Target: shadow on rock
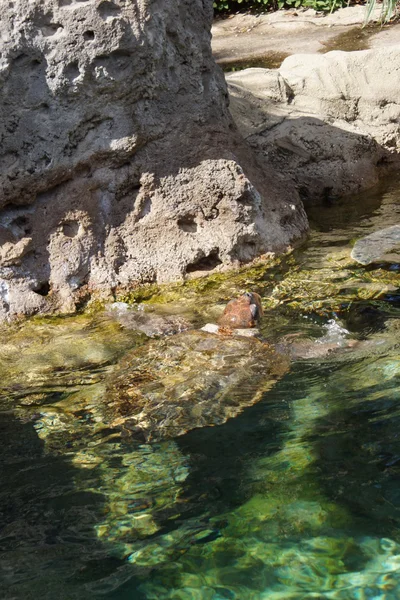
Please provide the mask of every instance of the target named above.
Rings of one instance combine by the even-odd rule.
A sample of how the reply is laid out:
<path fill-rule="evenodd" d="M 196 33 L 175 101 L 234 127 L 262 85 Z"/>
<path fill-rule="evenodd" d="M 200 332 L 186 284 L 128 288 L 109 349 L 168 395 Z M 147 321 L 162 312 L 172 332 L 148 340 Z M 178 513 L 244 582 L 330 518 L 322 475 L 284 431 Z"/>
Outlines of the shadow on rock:
<path fill-rule="evenodd" d="M 377 184 L 379 179 L 398 166 L 400 157 L 390 143 L 384 145 L 368 130 L 369 122 L 366 105 L 358 115 L 354 91 L 349 83 L 349 89 L 342 93 L 336 89 L 337 83 L 333 74 L 334 83 L 328 81 L 326 89 L 321 87 L 314 91 L 315 99 L 307 86 L 312 87 L 314 79 L 307 80 L 304 94 L 301 88 L 301 57 L 290 57 L 299 61 L 297 68 L 300 74 L 297 81 L 295 67 L 288 66 L 285 70 L 286 60 L 281 70 L 250 69 L 227 76 L 231 103 L 230 108 L 239 130 L 258 156 L 262 156 L 275 169 L 287 176 L 295 183 L 305 207 L 332 202 L 338 198 L 365 190 Z M 382 116 L 382 130 L 394 128 L 388 115 L 386 122 Z M 370 113 L 377 109 L 372 98 L 371 99 Z M 311 71 L 310 78 L 317 77 L 310 66 Z M 326 90 L 334 88 L 330 96 Z"/>

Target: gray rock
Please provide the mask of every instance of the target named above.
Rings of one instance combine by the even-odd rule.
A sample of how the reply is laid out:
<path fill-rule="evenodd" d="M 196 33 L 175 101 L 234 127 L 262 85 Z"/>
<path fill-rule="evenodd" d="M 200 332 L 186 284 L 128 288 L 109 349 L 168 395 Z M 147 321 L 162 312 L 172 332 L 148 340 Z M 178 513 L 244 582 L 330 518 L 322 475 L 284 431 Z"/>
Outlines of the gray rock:
<path fill-rule="evenodd" d="M 305 205 L 319 204 L 339 197 L 360 192 L 373 186 L 391 169 L 398 167 L 400 154 L 400 104 L 398 96 L 399 79 L 397 66 L 400 59 L 400 44 L 391 47 L 357 52 L 330 52 L 326 54 L 297 54 L 287 57 L 278 70 L 260 69 L 247 69 L 227 76 L 231 101 L 231 110 L 239 129 L 258 155 L 268 159 L 273 166 L 295 182 Z"/>
<path fill-rule="evenodd" d="M 169 282 L 247 262 L 265 252 L 283 250 L 307 231 L 307 220 L 296 189 L 264 164 L 259 166 L 236 130 L 227 107 L 227 93 L 223 75 L 212 59 L 210 44 L 212 0 L 171 0 L 167 2 L 107 0 L 16 0 L 1 7 L 0 38 L 0 319 L 37 312 L 74 311 L 76 303 L 94 293 L 109 299 L 111 290 L 147 281 Z"/>
<path fill-rule="evenodd" d="M 377 231 L 361 239 L 356 242 L 351 253 L 352 258 L 361 264 L 366 265 L 376 262 L 384 262 L 395 263 L 400 262 L 400 225 L 395 225 L 390 227 Z"/>

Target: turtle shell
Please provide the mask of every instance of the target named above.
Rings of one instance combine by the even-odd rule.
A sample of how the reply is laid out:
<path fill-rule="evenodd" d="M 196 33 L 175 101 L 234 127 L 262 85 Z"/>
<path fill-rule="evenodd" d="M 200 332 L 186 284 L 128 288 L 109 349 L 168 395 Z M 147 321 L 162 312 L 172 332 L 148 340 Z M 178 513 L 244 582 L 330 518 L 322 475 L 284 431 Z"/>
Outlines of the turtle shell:
<path fill-rule="evenodd" d="M 114 426 L 122 426 L 146 441 L 152 441 L 179 436 L 195 428 L 222 424 L 262 398 L 262 393 L 270 388 L 289 369 L 289 358 L 276 352 L 273 347 L 257 339 L 228 335 L 223 336 L 197 331 L 189 331 L 162 340 L 152 341 L 129 354 L 122 360 L 117 371 L 113 373 L 108 382 L 105 407 L 107 419 Z"/>

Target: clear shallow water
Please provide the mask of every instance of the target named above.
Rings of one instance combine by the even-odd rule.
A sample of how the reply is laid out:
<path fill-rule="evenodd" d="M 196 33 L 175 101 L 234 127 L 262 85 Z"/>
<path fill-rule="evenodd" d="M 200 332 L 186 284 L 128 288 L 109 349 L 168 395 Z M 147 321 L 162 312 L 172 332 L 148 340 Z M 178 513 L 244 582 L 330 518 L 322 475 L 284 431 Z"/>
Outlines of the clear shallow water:
<path fill-rule="evenodd" d="M 296 254 L 294 276 L 283 269 L 274 274 L 273 283 L 266 274 L 267 291 L 276 301 L 262 323 L 263 332 L 273 341 L 295 332 L 311 339 L 352 337 L 363 343 L 344 353 L 293 362 L 290 371 L 257 403 L 223 425 L 195 430 L 183 436 L 153 444 L 140 443 L 114 429 L 103 427 L 96 409 L 106 392 L 102 381 L 126 351 L 146 342 L 142 336 L 121 327 L 109 316 L 77 317 L 23 324 L 7 334 L 0 350 L 0 440 L 0 571 L 2 599 L 180 599 L 185 600 L 325 598 L 354 599 L 380 598 L 385 600 L 400 598 L 400 408 L 399 295 L 391 277 L 391 289 L 350 300 L 350 285 L 382 286 L 386 267 L 373 272 L 378 283 L 363 279 L 366 270 L 347 263 L 352 239 L 400 221 L 399 185 L 338 207 L 328 207 L 314 216 L 314 229 L 308 245 Z M 306 309 L 317 300 L 318 311 Z M 389 272 L 397 276 L 396 265 Z"/>

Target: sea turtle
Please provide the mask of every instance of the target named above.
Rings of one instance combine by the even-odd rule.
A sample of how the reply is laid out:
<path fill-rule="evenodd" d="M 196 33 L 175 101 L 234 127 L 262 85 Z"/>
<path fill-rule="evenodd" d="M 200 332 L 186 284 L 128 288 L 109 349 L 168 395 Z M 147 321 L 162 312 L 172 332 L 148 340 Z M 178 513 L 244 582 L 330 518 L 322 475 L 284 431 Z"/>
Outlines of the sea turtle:
<path fill-rule="evenodd" d="M 325 336 L 314 342 L 286 337 L 276 347 L 264 341 L 255 327 L 262 311 L 259 298 L 251 291 L 230 303 L 218 323 L 212 325 L 215 333 L 194 329 L 174 334 L 157 319 L 155 327 L 151 321 L 128 316 L 127 326 L 144 325 L 151 336 L 161 330 L 161 337 L 145 341 L 133 337 L 140 346 L 128 352 L 115 368 L 109 364 L 111 358 L 94 343 L 94 328 L 80 325 L 69 342 L 71 323 L 56 326 L 66 328 L 65 337 L 56 336 L 57 344 L 41 343 L 29 386 L 31 394 L 22 396 L 17 381 L 23 379 L 20 366 L 5 394 L 19 404 L 14 413 L 26 424 L 31 420 L 48 454 L 66 456 L 69 464 L 74 467 L 74 486 L 82 492 L 101 493 L 105 516 L 95 527 L 99 539 L 112 546 L 113 554 L 146 568 L 172 561 L 182 550 L 182 529 L 164 525 L 184 521 L 185 538 L 196 544 L 198 539 L 207 539 L 207 524 L 203 532 L 197 518 L 191 521 L 186 510 L 186 480 L 191 474 L 191 457 L 175 437 L 193 428 L 223 423 L 260 399 L 289 369 L 291 356 L 322 356 L 339 343 Z M 91 366 L 86 371 L 83 363 L 75 370 L 69 362 L 64 373 L 59 362 L 49 363 L 50 356 L 59 361 L 60 346 L 70 343 L 74 350 L 80 347 L 77 340 L 84 344 L 78 356 L 90 354 Z M 106 336 L 122 351 L 126 348 L 123 328 L 107 323 Z M 241 314 L 240 329 L 226 327 L 226 315 L 232 316 Z M 316 411 L 306 410 L 306 419 L 315 418 Z M 120 306 L 112 310 L 130 313 L 128 307 Z M 19 342 L 12 357 L 21 352 L 21 341 L 17 338 Z M 46 373 L 39 368 L 42 362 L 47 368 Z M 157 443 L 141 443 L 143 439 Z M 88 528 L 85 518 L 82 526 Z"/>
<path fill-rule="evenodd" d="M 309 341 L 284 340 L 277 348 L 259 337 L 259 331 L 254 327 L 263 314 L 260 296 L 253 292 L 246 292 L 236 299 L 229 302 L 218 324 L 208 324 L 200 330 L 191 330 L 150 342 L 126 355 L 108 381 L 103 409 L 107 420 L 112 426 L 121 426 L 145 441 L 152 441 L 179 436 L 194 428 L 221 424 L 240 413 L 244 408 L 254 404 L 288 371 L 291 356 L 303 355 L 313 357 L 324 355 L 337 346 L 337 341 L 317 344 Z M 310 354 L 310 345 L 315 349 Z"/>

